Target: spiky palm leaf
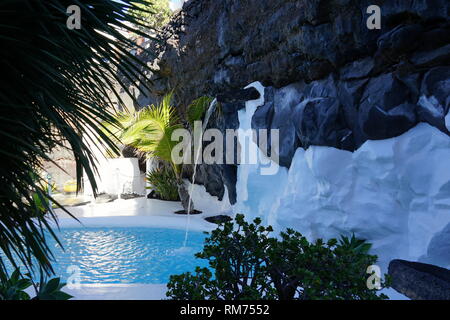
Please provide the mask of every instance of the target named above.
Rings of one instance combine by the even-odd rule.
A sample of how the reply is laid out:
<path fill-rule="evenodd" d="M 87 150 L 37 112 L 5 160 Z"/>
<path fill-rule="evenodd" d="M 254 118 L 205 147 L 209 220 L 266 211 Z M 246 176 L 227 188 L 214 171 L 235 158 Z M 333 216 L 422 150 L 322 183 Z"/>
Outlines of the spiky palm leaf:
<path fill-rule="evenodd" d="M 213 99 L 213 98 L 206 96 L 202 96 L 202 97 L 195 99 L 189 106 L 187 110 L 187 119 L 192 129 L 194 126 L 194 122 L 197 121 L 201 121 Z"/>
<path fill-rule="evenodd" d="M 120 138 L 123 143 L 131 145 L 141 151 L 149 154 L 147 155 L 157 157 L 169 163 L 173 166 L 176 175 L 179 176 L 180 170 L 179 166 L 173 163 L 171 154 L 173 149 L 177 142 L 172 140 L 172 133 L 177 129 L 182 127 L 179 121 L 176 110 L 171 104 L 170 106 L 171 94 L 165 96 L 160 104 L 156 106 L 152 105 L 141 110 L 135 115 L 135 120 L 130 126 L 126 127 Z"/>
<path fill-rule="evenodd" d="M 39 182 L 30 173 L 42 170 L 42 160 L 52 161 L 48 155 L 55 146 L 69 147 L 76 159 L 77 181 L 80 186 L 84 170 L 95 191 L 95 160 L 88 144 L 89 140 L 117 152 L 117 148 L 104 131 L 103 123 L 117 123 L 109 108 L 113 105 L 107 94 L 112 93 L 121 102 L 120 96 L 113 85 L 116 80 L 130 96 L 125 82 L 135 82 L 137 76 L 144 77 L 145 65 L 128 52 L 137 46 L 118 29 L 129 30 L 137 34 L 142 34 L 124 21 L 140 24 L 129 14 L 130 10 L 139 10 L 140 0 L 1 0 L 0 5 L 0 71 L 0 138 L 1 142 L 0 191 L 0 281 L 4 280 L 6 272 L 5 258 L 15 265 L 21 262 L 31 269 L 35 259 L 46 272 L 51 272 L 51 252 L 45 240 L 46 231 L 54 236 L 49 221 L 58 219 L 51 211 L 46 215 L 36 215 L 33 193 L 43 199 L 47 197 Z M 66 11 L 71 4 L 81 8 L 81 30 L 69 30 L 66 25 L 67 16 Z"/>

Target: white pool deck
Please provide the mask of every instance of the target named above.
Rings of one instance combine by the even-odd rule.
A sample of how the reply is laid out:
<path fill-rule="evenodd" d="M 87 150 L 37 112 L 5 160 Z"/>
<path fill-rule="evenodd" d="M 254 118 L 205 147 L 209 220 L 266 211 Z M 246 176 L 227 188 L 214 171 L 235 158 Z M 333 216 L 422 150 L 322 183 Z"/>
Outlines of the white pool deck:
<path fill-rule="evenodd" d="M 215 228 L 216 224 L 212 224 L 204 220 L 205 217 L 215 215 L 214 211 L 191 216 L 174 214 L 175 211 L 182 210 L 181 204 L 177 202 L 141 198 L 126 200 L 117 200 L 112 202 L 92 205 L 91 204 L 75 207 L 65 207 L 78 221 L 71 217 L 61 209 L 55 210 L 59 218 L 59 226 L 62 228 L 81 227 L 79 226 L 90 227 L 161 227 L 185 230 L 189 218 L 189 230 L 198 231 L 209 231 Z"/>
<path fill-rule="evenodd" d="M 55 210 L 59 218 L 59 228 L 76 228 L 83 227 L 87 228 L 102 227 L 146 227 L 167 228 L 185 230 L 188 222 L 190 231 L 212 231 L 217 225 L 208 222 L 203 218 L 220 214 L 220 212 L 206 212 L 196 215 L 187 216 L 174 214 L 176 210 L 182 210 L 181 203 L 142 198 L 126 200 L 118 200 L 107 203 L 74 207 L 65 207 L 78 221 L 60 209 Z M 77 288 L 66 288 L 62 290 L 74 296 L 74 300 L 161 300 L 166 299 L 166 284 L 95 284 L 83 283 Z M 382 291 L 392 299 L 397 300 L 408 299 L 393 289 L 386 289 Z"/>

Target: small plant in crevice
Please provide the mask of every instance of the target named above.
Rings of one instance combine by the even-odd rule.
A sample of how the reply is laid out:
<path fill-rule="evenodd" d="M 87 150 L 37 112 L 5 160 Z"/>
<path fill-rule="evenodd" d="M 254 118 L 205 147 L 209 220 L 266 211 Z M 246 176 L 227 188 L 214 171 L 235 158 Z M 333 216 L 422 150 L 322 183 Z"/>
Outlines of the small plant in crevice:
<path fill-rule="evenodd" d="M 194 126 L 194 122 L 197 121 L 201 121 L 203 118 L 209 106 L 213 100 L 211 97 L 205 96 L 203 96 L 196 99 L 188 106 L 187 111 L 187 119 L 192 129 Z"/>
<path fill-rule="evenodd" d="M 210 269 L 197 267 L 194 273 L 187 272 L 180 275 L 172 275 L 168 284 L 167 297 L 179 300 L 250 300 L 254 299 L 307 300 L 323 299 L 358 300 L 388 299 L 386 296 L 368 288 L 366 282 L 368 276 L 366 272 L 368 266 L 376 263 L 377 257 L 369 254 L 370 244 L 360 239 L 343 237 L 339 240 L 331 239 L 325 242 L 321 238 L 311 243 L 298 232 L 288 229 L 280 234 L 279 238 L 271 237 L 272 227 L 262 226 L 259 217 L 251 223 L 246 222 L 243 215 L 237 215 L 234 222 L 225 222 L 212 232 L 206 240 L 203 251 L 196 254 L 196 258 L 207 259 Z M 387 283 L 381 282 L 382 287 L 386 287 Z"/>
<path fill-rule="evenodd" d="M 153 170 L 147 174 L 146 178 L 150 185 L 147 189 L 151 189 L 155 191 L 158 196 L 163 200 L 174 201 L 179 201 L 179 197 L 177 179 L 173 170 L 165 166 Z"/>

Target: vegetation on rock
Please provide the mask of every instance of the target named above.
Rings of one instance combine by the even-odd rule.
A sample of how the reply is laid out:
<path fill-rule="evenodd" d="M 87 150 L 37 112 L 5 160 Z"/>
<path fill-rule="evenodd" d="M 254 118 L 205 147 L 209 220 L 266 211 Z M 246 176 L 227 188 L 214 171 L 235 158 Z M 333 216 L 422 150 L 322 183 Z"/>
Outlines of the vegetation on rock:
<path fill-rule="evenodd" d="M 137 19 L 142 21 L 144 25 L 150 26 L 156 29 L 158 29 L 162 27 L 169 22 L 172 12 L 169 6 L 169 0 L 145 0 L 143 4 L 138 5 L 141 10 L 131 10 L 131 12 Z"/>
<path fill-rule="evenodd" d="M 192 129 L 194 126 L 194 122 L 197 121 L 201 121 L 213 99 L 210 97 L 206 96 L 202 96 L 202 97 L 195 99 L 189 106 L 187 110 L 187 119 Z"/>

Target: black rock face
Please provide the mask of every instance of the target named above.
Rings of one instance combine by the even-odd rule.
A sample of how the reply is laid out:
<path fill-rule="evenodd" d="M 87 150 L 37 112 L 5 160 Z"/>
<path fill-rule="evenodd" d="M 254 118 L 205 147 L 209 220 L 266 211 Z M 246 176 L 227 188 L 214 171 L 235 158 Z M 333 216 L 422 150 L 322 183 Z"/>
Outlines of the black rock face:
<path fill-rule="evenodd" d="M 399 292 L 414 300 L 450 300 L 450 270 L 432 265 L 421 263 L 402 260 L 392 260 L 389 265 L 388 272 L 391 277 L 392 283 L 392 287 Z"/>
<path fill-rule="evenodd" d="M 359 112 L 358 118 L 364 135 L 369 139 L 375 140 L 380 139 L 385 139 L 400 135 L 410 129 L 417 123 L 415 109 L 417 101 L 413 101 L 409 88 L 405 85 L 392 74 L 383 74 L 375 78 L 372 78 L 367 85 L 360 101 Z"/>
<path fill-rule="evenodd" d="M 332 73 L 338 73 L 342 80 L 360 79 L 374 74 L 385 73 L 403 61 L 410 61 L 414 66 L 429 67 L 448 64 L 450 37 L 448 15 L 450 4 L 445 0 L 413 2 L 409 1 L 344 1 L 340 0 L 306 1 L 274 0 L 270 1 L 250 0 L 246 1 L 236 0 L 191 0 L 185 4 L 182 11 L 178 13 L 158 36 L 163 42 L 153 45 L 157 52 L 157 59 L 143 53 L 140 57 L 153 66 L 155 71 L 149 76 L 153 82 L 150 97 L 155 100 L 176 87 L 178 105 L 186 106 L 194 99 L 204 94 L 217 95 L 240 90 L 253 81 L 260 81 L 266 86 L 282 87 L 302 80 L 309 82 L 326 78 Z M 382 17 L 381 30 L 368 30 L 366 8 L 373 4 L 380 5 Z"/>
<path fill-rule="evenodd" d="M 239 102 L 243 102 L 260 98 L 260 94 L 259 93 L 255 88 L 251 87 L 246 89 L 241 89 L 227 92 L 218 94 L 217 97 L 217 101 L 223 103 L 231 104 L 235 104 Z"/>
<path fill-rule="evenodd" d="M 260 0 L 190 0 L 158 36 L 162 41 L 151 46 L 158 53 L 156 58 L 145 53 L 139 56 L 155 70 L 147 76 L 152 82 L 148 98 L 138 97 L 138 101 L 153 103 L 175 88 L 175 103 L 182 112 L 193 100 L 203 95 L 216 96 L 222 105 L 223 118 L 212 121 L 211 125 L 222 130 L 239 127 L 237 112 L 245 106 L 245 101 L 258 98 L 253 90 L 243 90 L 250 82 L 259 81 L 265 86 L 265 104 L 256 110 L 251 124 L 254 129 L 280 129 L 279 164 L 289 168 L 296 148 L 314 145 L 328 146 L 353 151 L 368 139 L 385 139 L 400 135 L 413 127 L 419 122 L 426 122 L 449 135 L 444 119 L 450 108 L 450 18 L 450 2 L 446 0 L 422 1 L 358 1 L 326 0 L 322 1 Z M 203 169 L 199 178 L 211 194 L 221 198 L 227 184 L 231 203 L 235 198 L 234 182 L 236 168 L 219 165 L 217 169 Z M 381 30 L 369 30 L 366 25 L 366 8 L 374 3 L 381 7 Z"/>
<path fill-rule="evenodd" d="M 216 216 L 206 217 L 205 220 L 211 223 L 217 224 L 221 224 L 232 220 L 233 219 L 229 216 L 225 215 L 220 215 Z"/>

